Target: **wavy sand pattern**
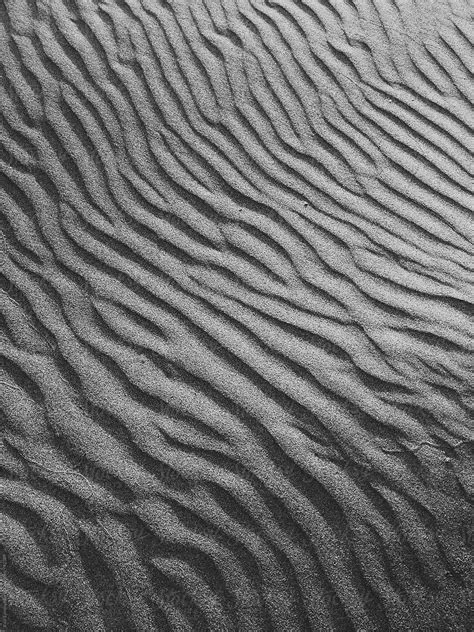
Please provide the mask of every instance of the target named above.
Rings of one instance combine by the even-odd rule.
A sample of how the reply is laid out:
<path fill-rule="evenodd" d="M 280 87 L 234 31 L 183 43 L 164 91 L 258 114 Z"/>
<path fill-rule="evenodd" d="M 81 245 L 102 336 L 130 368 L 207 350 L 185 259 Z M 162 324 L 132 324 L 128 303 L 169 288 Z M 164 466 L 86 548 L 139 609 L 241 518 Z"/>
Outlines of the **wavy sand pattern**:
<path fill-rule="evenodd" d="M 1 9 L 2 121 L 0 166 L 3 210 L 1 379 L 3 408 L 4 626 L 6 630 L 234 632 L 468 630 L 472 544 L 472 379 L 473 227 L 473 36 L 469 0 L 6 0 Z"/>

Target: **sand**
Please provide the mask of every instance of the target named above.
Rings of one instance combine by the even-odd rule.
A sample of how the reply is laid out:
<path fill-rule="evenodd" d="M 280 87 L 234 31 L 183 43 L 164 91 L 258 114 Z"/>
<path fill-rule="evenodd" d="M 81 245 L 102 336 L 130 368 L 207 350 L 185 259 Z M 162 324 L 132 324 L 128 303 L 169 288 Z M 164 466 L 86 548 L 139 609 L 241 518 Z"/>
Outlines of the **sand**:
<path fill-rule="evenodd" d="M 472 4 L 467 0 L 6 0 L 1 9 L 0 40 L 2 122 L 0 160 L 2 227 L 1 276 L 3 589 L 2 630 L 84 632 L 331 632 L 468 631 L 472 600 L 473 342 L 474 265 Z"/>

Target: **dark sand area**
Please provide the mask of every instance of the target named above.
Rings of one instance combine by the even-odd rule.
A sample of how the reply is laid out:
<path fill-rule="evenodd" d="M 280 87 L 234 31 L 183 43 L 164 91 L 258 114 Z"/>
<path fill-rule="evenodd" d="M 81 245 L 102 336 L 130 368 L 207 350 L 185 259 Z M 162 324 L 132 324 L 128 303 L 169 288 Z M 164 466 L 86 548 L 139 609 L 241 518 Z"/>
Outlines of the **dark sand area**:
<path fill-rule="evenodd" d="M 3 595 L 1 614 L 3 632 L 467 632 L 472 604 L 473 536 L 474 164 L 473 6 L 471 0 L 0 0 L 1 339 Z"/>

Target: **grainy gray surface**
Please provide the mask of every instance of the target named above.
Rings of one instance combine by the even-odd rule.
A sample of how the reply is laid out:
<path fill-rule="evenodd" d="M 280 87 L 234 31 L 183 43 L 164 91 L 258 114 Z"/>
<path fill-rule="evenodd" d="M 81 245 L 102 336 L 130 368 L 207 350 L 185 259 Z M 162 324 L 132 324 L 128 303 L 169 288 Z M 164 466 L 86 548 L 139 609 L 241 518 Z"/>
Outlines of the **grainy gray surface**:
<path fill-rule="evenodd" d="M 1 5 L 0 52 L 3 80 L 1 91 L 2 349 L 4 556 L 4 628 L 8 631 L 319 632 L 468 631 L 472 542 L 472 354 L 473 253 L 473 108 L 472 3 L 460 0 L 8 0 Z"/>

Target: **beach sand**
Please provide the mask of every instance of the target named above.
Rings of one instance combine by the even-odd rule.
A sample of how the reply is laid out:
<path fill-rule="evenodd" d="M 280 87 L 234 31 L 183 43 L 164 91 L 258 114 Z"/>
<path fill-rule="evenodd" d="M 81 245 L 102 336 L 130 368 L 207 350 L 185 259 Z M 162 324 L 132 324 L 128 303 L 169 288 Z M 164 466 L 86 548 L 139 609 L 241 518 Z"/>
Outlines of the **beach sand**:
<path fill-rule="evenodd" d="M 2 356 L 0 383 L 2 393 L 3 631 L 85 632 L 411 632 L 467 632 L 472 595 L 473 347 L 472 305 L 474 301 L 472 3 L 462 0 L 6 0 L 0 11 L 1 108 L 0 157 Z"/>

